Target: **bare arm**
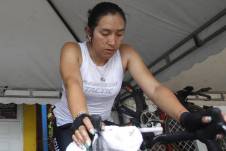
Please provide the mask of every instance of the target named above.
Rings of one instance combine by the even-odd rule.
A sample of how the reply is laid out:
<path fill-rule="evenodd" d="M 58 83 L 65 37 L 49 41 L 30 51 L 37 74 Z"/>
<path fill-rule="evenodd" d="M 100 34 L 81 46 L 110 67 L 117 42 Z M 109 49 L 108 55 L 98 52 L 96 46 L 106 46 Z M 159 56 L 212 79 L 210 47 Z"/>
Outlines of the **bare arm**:
<path fill-rule="evenodd" d="M 69 109 L 74 119 L 78 114 L 80 112 L 88 112 L 87 109 L 86 101 L 83 93 L 82 86 L 82 81 L 80 72 L 81 56 L 80 48 L 79 48 L 78 44 L 70 42 L 67 42 L 63 47 L 61 52 L 60 63 L 60 72 L 65 86 L 68 104 L 69 105 Z"/>
<path fill-rule="evenodd" d="M 139 55 L 129 46 L 123 46 L 124 51 L 123 54 L 125 57 L 127 61 L 126 66 L 128 70 L 134 79 L 148 97 L 161 109 L 172 117 L 178 120 L 182 112 L 188 111 L 180 104 L 180 103 L 175 96 L 169 89 L 158 82 L 151 73 L 144 63 Z"/>
<path fill-rule="evenodd" d="M 67 98 L 69 109 L 74 120 L 76 118 L 79 113 L 83 112 L 88 113 L 88 111 L 85 97 L 83 92 L 82 77 L 81 79 L 80 67 L 82 60 L 80 48 L 78 44 L 74 43 L 66 43 L 62 49 L 61 53 L 60 64 L 60 70 L 62 79 L 63 79 L 66 91 Z M 91 142 L 90 138 L 89 138 L 87 130 L 89 130 L 89 132 L 93 132 L 93 126 L 89 118 L 85 117 L 83 120 L 83 124 L 79 128 L 75 130 L 74 134 L 72 136 L 73 140 L 78 144 L 86 144 L 90 147 Z"/>

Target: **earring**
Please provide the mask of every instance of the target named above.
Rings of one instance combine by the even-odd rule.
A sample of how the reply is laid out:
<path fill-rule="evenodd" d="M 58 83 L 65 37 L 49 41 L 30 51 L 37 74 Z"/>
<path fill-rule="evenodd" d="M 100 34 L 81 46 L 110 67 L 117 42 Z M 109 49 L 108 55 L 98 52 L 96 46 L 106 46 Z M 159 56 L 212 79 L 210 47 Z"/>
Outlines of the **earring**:
<path fill-rule="evenodd" d="M 91 37 L 92 36 L 88 35 L 87 36 L 88 41 L 91 41 Z"/>

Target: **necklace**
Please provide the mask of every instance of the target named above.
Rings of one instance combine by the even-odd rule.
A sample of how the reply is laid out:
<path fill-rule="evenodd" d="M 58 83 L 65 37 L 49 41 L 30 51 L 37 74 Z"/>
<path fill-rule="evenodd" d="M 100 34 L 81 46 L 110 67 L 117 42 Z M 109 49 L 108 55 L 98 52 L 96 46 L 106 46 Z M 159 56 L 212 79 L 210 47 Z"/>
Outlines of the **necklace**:
<path fill-rule="evenodd" d="M 94 59 L 92 54 L 90 53 L 89 52 L 90 60 L 94 66 L 100 77 L 100 81 L 103 82 L 104 82 L 106 81 L 106 77 L 110 69 L 109 64 L 113 64 L 111 62 L 111 58 L 110 61 L 109 59 L 107 63 L 102 66 L 97 66 L 95 62 L 93 61 L 96 59 Z M 91 49 L 89 48 L 89 44 L 87 47 L 90 52 Z"/>
<path fill-rule="evenodd" d="M 107 81 L 106 80 L 106 78 L 109 72 L 112 67 L 112 63 L 113 65 L 112 60 L 111 58 L 109 61 L 108 59 L 108 61 L 105 65 L 101 66 L 97 66 L 94 62 L 92 63 L 95 68 L 95 69 L 98 73 L 100 77 L 100 81 L 103 82 Z"/>
<path fill-rule="evenodd" d="M 107 71 L 106 67 L 104 67 L 102 68 L 95 65 L 96 69 L 98 72 L 100 76 L 100 81 L 105 82 L 106 80 L 105 75 L 107 72 L 105 71 Z"/>

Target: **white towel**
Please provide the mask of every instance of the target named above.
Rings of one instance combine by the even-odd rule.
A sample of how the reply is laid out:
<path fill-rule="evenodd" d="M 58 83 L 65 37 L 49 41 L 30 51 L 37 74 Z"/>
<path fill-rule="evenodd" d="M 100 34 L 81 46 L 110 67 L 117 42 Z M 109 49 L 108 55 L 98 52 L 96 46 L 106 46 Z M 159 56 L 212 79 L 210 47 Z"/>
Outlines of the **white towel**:
<path fill-rule="evenodd" d="M 104 132 L 103 130 L 98 137 L 97 135 L 96 135 L 92 144 L 93 148 L 92 147 L 93 151 L 137 151 L 140 149 L 140 145 L 142 144 L 143 139 L 140 131 L 137 127 L 133 126 L 127 126 L 123 127 L 115 126 L 105 126 Z M 77 146 L 74 142 L 73 142 L 69 144 L 66 151 L 86 151 L 86 149 L 82 149 Z"/>
<path fill-rule="evenodd" d="M 66 151 L 86 151 L 85 147 L 84 149 L 83 149 L 79 147 L 78 146 L 75 142 L 71 142 L 66 149 Z"/>

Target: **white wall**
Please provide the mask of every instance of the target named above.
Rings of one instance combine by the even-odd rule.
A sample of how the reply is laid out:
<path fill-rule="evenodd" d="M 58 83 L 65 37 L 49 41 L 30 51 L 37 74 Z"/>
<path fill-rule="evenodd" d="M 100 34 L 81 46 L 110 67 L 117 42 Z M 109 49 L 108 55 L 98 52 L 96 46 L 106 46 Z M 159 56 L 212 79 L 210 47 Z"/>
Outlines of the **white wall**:
<path fill-rule="evenodd" d="M 17 119 L 0 119 L 0 151 L 23 151 L 23 118 L 22 105 L 18 105 L 17 108 Z"/>

